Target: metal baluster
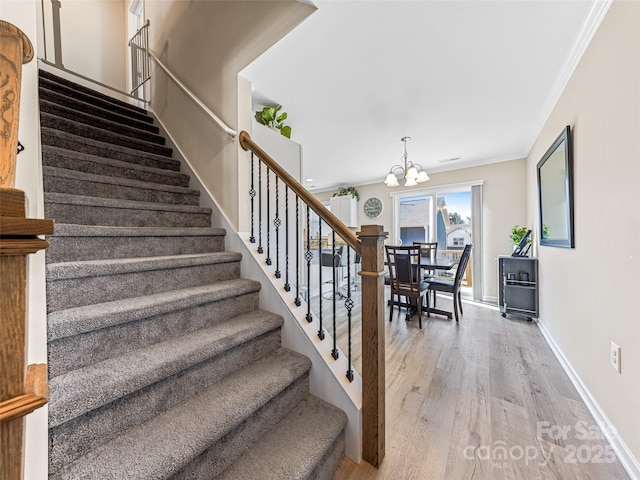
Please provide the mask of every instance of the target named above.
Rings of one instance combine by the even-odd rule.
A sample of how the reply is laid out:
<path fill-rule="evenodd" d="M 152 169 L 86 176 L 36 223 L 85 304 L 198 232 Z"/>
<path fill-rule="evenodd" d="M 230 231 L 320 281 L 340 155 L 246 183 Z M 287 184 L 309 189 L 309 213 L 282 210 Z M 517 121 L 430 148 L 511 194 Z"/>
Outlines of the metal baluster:
<path fill-rule="evenodd" d="M 266 212 L 267 222 L 267 232 L 266 230 L 267 243 L 266 258 L 265 263 L 270 266 L 272 263 L 270 256 L 270 227 L 269 223 L 270 211 L 270 169 L 267 165 L 267 169 L 266 176 L 267 174 L 266 186 L 267 194 L 266 198 L 267 202 Z"/>
<path fill-rule="evenodd" d="M 263 253 L 262 238 L 262 161 L 259 160 L 258 165 L 258 201 L 258 247 L 257 251 L 260 255 Z"/>
<path fill-rule="evenodd" d="M 281 273 L 279 267 L 279 230 L 281 223 L 279 215 L 279 180 L 277 176 L 275 177 L 276 189 L 276 194 L 275 198 L 276 204 L 276 209 L 274 223 L 275 228 L 276 250 L 276 265 L 275 278 L 281 278 Z"/>
<path fill-rule="evenodd" d="M 345 307 L 347 310 L 348 332 L 348 369 L 346 373 L 346 378 L 351 382 L 354 380 L 354 373 L 352 367 L 352 311 L 354 303 L 351 297 L 351 272 L 350 261 L 348 259 L 347 263 L 347 298 L 345 301 Z M 347 259 L 350 258 L 350 248 L 347 244 Z"/>
<path fill-rule="evenodd" d="M 322 290 L 323 286 L 322 273 L 322 220 L 319 216 L 318 231 L 318 260 L 319 267 L 318 271 L 319 285 L 319 296 L 318 294 L 319 304 L 318 312 L 319 320 L 319 328 L 317 333 L 319 338 L 324 341 L 325 336 L 323 328 L 323 301 Z"/>
<path fill-rule="evenodd" d="M 295 203 L 296 207 L 296 298 L 294 303 L 297 307 L 301 306 L 300 289 L 300 264 L 299 260 L 300 246 L 300 242 L 299 235 L 300 231 L 299 222 L 299 198 L 296 194 L 296 199 Z"/>
<path fill-rule="evenodd" d="M 311 323 L 313 319 L 311 312 L 310 284 L 311 282 L 311 261 L 313 257 L 313 253 L 311 251 L 311 244 L 310 221 L 310 208 L 307 204 L 306 220 L 307 238 L 307 246 L 305 254 L 305 259 L 307 263 L 307 302 L 308 308 L 307 313 L 305 317 L 308 322 Z"/>
<path fill-rule="evenodd" d="M 337 293 L 336 288 L 337 280 L 335 263 L 336 251 L 335 247 L 336 243 L 336 233 L 332 230 L 332 254 L 333 262 L 332 260 L 333 269 L 332 267 L 333 275 L 333 297 L 332 302 L 333 324 L 333 348 L 331 353 L 334 360 L 338 360 L 339 354 L 337 347 L 337 329 L 336 322 L 337 324 L 336 313 L 336 299 Z"/>
<path fill-rule="evenodd" d="M 256 240 L 254 234 L 254 201 L 256 193 L 254 186 L 254 154 L 255 153 L 251 152 L 251 185 L 249 193 L 251 200 L 251 229 L 250 242 L 255 244 Z"/>
<path fill-rule="evenodd" d="M 289 282 L 289 214 L 288 191 L 288 187 L 285 183 L 285 283 L 284 287 L 285 291 L 289 292 L 291 290 L 291 286 Z"/>

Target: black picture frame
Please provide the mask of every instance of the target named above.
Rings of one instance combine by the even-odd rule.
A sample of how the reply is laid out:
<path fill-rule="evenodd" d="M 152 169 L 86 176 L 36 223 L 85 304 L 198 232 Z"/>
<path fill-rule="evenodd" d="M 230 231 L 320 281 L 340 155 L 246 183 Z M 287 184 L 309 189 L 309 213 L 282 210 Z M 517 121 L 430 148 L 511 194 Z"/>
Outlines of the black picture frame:
<path fill-rule="evenodd" d="M 573 170 L 573 150 L 570 126 L 566 126 L 562 132 L 537 164 L 537 178 L 538 194 L 540 245 L 568 248 L 575 248 L 574 223 Z"/>

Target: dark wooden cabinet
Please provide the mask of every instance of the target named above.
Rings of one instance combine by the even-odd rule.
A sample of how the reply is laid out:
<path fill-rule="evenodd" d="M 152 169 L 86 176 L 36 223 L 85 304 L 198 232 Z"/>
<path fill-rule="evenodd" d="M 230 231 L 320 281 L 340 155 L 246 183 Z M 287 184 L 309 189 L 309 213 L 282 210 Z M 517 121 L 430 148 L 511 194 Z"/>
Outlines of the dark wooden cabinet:
<path fill-rule="evenodd" d="M 499 296 L 499 305 L 503 318 L 508 314 L 524 316 L 530 320 L 538 317 L 538 261 L 536 258 L 503 256 L 498 258 Z"/>

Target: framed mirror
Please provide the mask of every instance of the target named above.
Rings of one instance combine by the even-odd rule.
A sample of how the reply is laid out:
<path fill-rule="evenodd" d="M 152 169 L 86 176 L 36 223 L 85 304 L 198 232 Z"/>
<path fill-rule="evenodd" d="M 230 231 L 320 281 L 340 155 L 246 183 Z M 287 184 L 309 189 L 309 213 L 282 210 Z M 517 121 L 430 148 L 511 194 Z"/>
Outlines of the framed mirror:
<path fill-rule="evenodd" d="M 574 248 L 573 186 L 573 157 L 570 126 L 567 126 L 547 151 L 537 165 L 537 174 L 540 226 L 540 245 Z"/>

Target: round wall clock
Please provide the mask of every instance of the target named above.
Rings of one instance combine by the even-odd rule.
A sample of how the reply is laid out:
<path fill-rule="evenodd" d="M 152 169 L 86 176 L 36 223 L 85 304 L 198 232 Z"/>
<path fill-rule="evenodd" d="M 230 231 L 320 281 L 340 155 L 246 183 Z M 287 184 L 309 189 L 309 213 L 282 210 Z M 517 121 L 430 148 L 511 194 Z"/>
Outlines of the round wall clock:
<path fill-rule="evenodd" d="M 371 197 L 365 201 L 363 208 L 366 216 L 372 219 L 378 218 L 381 214 L 383 209 L 383 203 L 379 198 L 375 197 Z"/>

